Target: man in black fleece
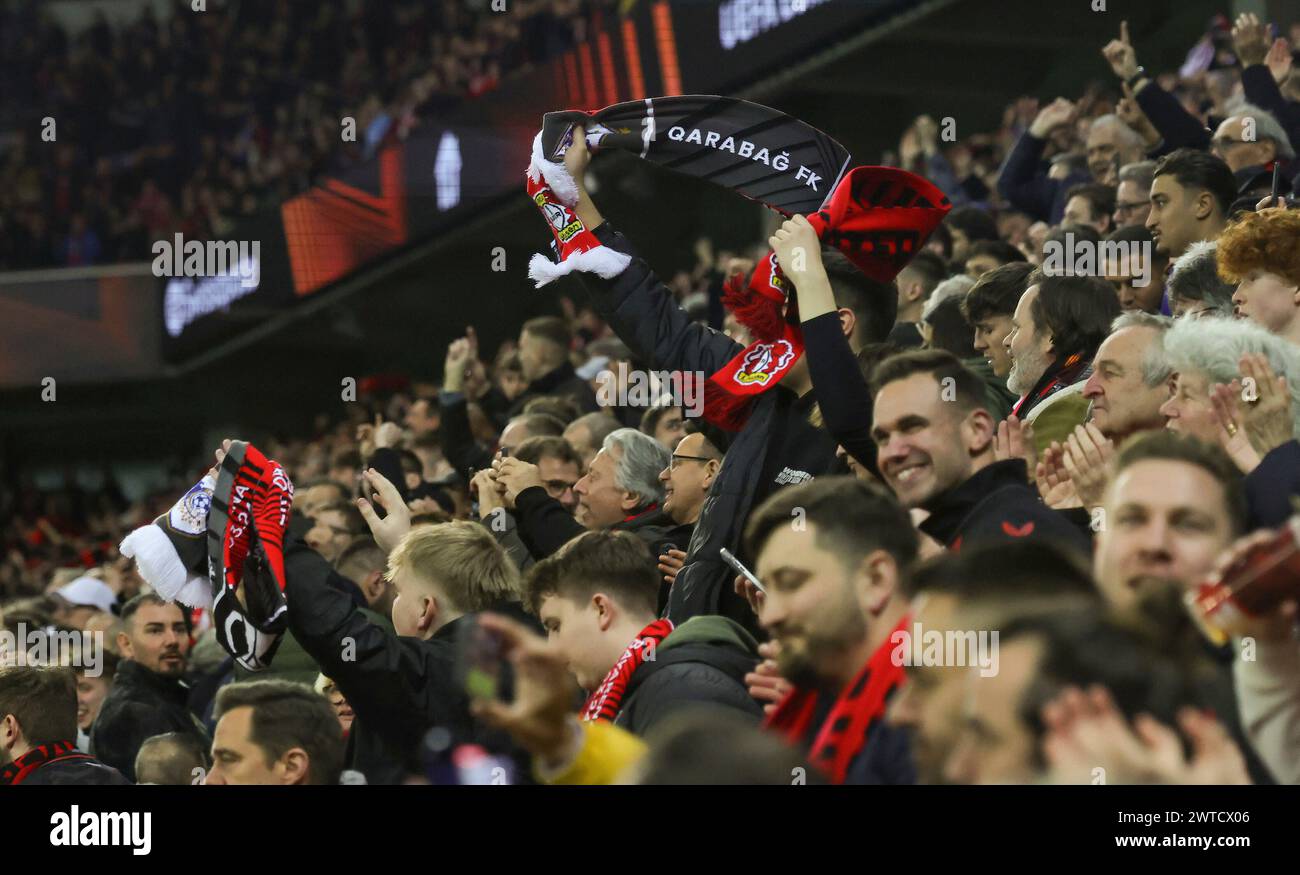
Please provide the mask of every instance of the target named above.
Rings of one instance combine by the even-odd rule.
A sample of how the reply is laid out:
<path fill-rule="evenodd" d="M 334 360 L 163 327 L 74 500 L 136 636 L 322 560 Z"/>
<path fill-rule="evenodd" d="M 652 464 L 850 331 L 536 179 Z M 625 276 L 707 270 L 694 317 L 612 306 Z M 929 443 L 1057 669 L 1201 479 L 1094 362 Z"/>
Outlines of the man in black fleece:
<path fill-rule="evenodd" d="M 561 653 L 580 686 L 589 693 L 582 719 L 607 720 L 641 736 L 666 716 L 688 707 L 719 707 L 737 711 L 757 722 L 763 710 L 748 692 L 743 679 L 758 664 L 757 643 L 742 627 L 721 616 L 697 616 L 675 628 L 669 621 L 656 619 L 660 576 L 645 545 L 626 532 L 588 532 L 565 546 L 559 553 L 535 565 L 528 574 L 526 586 L 529 606 L 540 618 L 552 645 Z"/>
<path fill-rule="evenodd" d="M 113 685 L 90 732 L 90 752 L 131 781 L 135 781 L 134 767 L 139 748 L 150 737 L 171 732 L 180 732 L 196 736 L 205 748 L 211 741 L 189 705 L 190 688 L 184 681 L 191 642 L 188 622 L 180 607 L 150 593 L 136 596 L 123 607 L 117 643 L 123 659 L 115 675 Z"/>

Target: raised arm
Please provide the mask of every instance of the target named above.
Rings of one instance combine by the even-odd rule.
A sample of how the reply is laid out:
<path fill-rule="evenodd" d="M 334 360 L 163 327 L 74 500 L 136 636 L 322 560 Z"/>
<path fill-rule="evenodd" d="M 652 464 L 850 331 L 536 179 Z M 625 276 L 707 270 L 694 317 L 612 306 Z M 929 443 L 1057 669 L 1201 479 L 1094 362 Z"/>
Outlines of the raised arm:
<path fill-rule="evenodd" d="M 580 274 L 594 307 L 637 358 L 658 370 L 715 373 L 743 348 L 723 334 L 692 322 L 674 300 L 671 293 L 635 252 L 628 241 L 608 224 L 595 206 L 582 182 L 589 159 L 582 129 L 577 130 L 573 144 L 565 154 L 565 165 L 578 185 L 577 215 L 604 245 L 634 257 L 628 268 L 612 280 L 605 280 L 591 274 Z"/>

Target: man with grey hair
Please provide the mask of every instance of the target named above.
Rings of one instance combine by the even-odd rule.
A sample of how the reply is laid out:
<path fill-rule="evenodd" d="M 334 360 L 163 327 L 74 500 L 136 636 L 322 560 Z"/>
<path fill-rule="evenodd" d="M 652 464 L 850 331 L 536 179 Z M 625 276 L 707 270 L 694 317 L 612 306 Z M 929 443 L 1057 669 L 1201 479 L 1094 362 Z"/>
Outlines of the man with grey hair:
<path fill-rule="evenodd" d="M 1190 245 L 1186 252 L 1174 260 L 1167 281 L 1167 291 L 1170 310 L 1175 318 L 1198 318 L 1203 316 L 1232 317 L 1234 308 L 1232 301 L 1234 286 L 1224 281 L 1218 274 L 1215 241 L 1200 241 Z"/>
<path fill-rule="evenodd" d="M 1119 168 L 1142 158 L 1145 151 L 1145 145 L 1140 134 L 1127 125 L 1117 114 L 1105 114 L 1094 119 L 1091 124 L 1086 143 L 1087 164 L 1094 181 L 1107 185 L 1116 185 Z"/>
<path fill-rule="evenodd" d="M 1132 310 L 1117 317 L 1112 324 L 1111 332 L 1099 347 L 1093 363 L 1093 372 L 1085 383 L 1082 393 L 1089 401 L 1089 419 L 1104 435 L 1116 444 L 1133 433 L 1164 428 L 1165 418 L 1159 411 L 1171 392 L 1173 370 L 1164 353 L 1162 338 L 1173 322 L 1170 318 Z"/>
<path fill-rule="evenodd" d="M 671 463 L 670 453 L 657 440 L 632 428 L 620 428 L 607 435 L 587 471 L 574 487 L 579 505 L 572 516 L 544 491 L 536 467 L 513 457 L 494 461 L 495 479 L 508 507 L 514 509 L 519 535 L 535 560 L 554 554 L 564 544 L 586 530 L 627 530 L 648 542 L 656 557 L 672 549 L 684 549 L 689 540 L 692 525 L 677 525 L 662 509 L 663 487 L 658 474 Z"/>
<path fill-rule="evenodd" d="M 1211 142 L 1211 151 L 1228 164 L 1237 182 L 1239 197 L 1253 197 L 1252 203 L 1271 191 L 1274 162 L 1294 159 L 1295 153 L 1289 138 L 1276 116 L 1261 107 L 1242 102 L 1218 127 Z M 1286 194 L 1291 187 L 1287 183 L 1281 193 Z"/>
<path fill-rule="evenodd" d="M 1112 218 L 1117 229 L 1132 226 L 1144 227 L 1150 210 L 1150 189 L 1154 178 L 1155 160 L 1143 160 L 1123 165 L 1119 170 L 1115 209 Z"/>

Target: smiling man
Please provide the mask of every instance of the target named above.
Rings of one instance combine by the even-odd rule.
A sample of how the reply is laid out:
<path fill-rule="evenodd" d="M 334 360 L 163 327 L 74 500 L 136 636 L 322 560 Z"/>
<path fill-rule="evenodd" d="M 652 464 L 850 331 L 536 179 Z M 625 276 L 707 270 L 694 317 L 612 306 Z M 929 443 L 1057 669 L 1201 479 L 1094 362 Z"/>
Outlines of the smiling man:
<path fill-rule="evenodd" d="M 778 646 L 777 660 L 782 676 L 794 687 L 765 720 L 765 725 L 808 753 L 810 762 L 822 769 L 833 783 L 898 784 L 915 782 L 905 734 L 885 722 L 886 703 L 904 682 L 905 668 L 894 656 L 893 634 L 908 623 L 908 607 L 900 585 L 917 555 L 918 539 L 906 510 L 880 488 L 845 476 L 830 476 L 796 486 L 770 497 L 752 516 L 746 528 L 746 547 L 766 588 L 758 619 Z"/>
<path fill-rule="evenodd" d="M 189 624 L 178 606 L 152 594 L 142 594 L 132 599 L 123 607 L 117 643 L 123 659 L 117 670 L 112 687 L 92 728 L 90 740 L 91 753 L 135 782 L 134 764 L 140 747 L 149 737 L 170 732 L 182 732 L 196 735 L 207 745 L 207 735 L 198 719 L 188 708 L 189 687 L 184 681 L 191 641 Z"/>
<path fill-rule="evenodd" d="M 885 482 L 904 506 L 929 511 L 919 529 L 952 550 L 969 543 L 1031 537 L 1058 540 L 1070 549 L 1087 550 L 1088 538 L 1061 515 L 1043 504 L 1028 482 L 1027 466 L 1021 457 L 999 461 L 994 458 L 995 423 L 987 411 L 982 382 L 948 352 L 930 350 L 900 354 L 882 361 L 873 374 L 874 413 L 872 435 L 878 447 L 878 467 Z"/>

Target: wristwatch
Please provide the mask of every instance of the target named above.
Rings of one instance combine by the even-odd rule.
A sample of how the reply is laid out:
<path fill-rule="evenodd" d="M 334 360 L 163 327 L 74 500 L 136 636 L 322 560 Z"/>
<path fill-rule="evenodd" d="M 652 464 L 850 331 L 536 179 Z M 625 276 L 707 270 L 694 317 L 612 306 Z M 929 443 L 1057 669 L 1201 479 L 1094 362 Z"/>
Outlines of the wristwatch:
<path fill-rule="evenodd" d="M 1125 82 L 1130 88 L 1134 88 L 1139 81 L 1147 76 L 1144 66 L 1138 66 L 1135 73 L 1126 79 Z"/>

